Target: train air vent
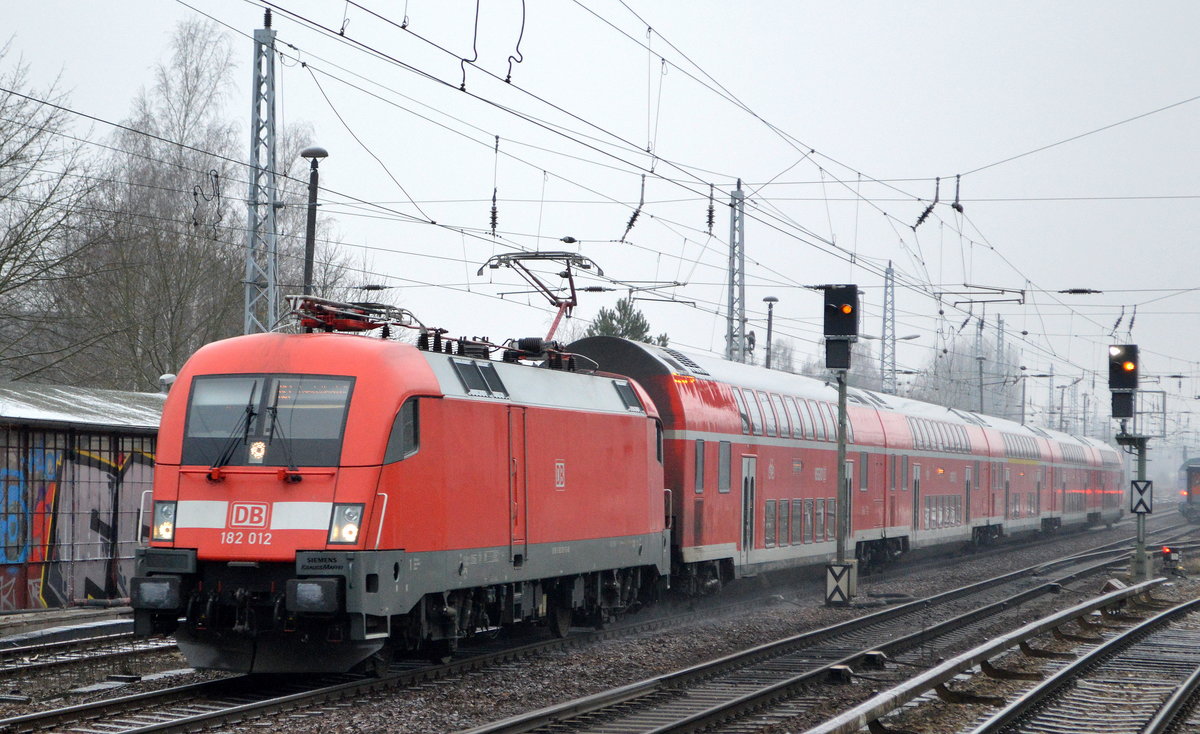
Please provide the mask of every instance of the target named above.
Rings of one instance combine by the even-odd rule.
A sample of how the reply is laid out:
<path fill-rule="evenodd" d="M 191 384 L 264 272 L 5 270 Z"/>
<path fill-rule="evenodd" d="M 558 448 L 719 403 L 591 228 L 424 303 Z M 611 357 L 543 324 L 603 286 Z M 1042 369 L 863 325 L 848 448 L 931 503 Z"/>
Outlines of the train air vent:
<path fill-rule="evenodd" d="M 635 392 L 627 381 L 619 380 L 614 380 L 613 383 L 615 388 L 625 405 L 628 411 L 645 412 L 639 401 Z"/>
<path fill-rule="evenodd" d="M 710 376 L 710 374 L 690 358 L 679 352 L 669 348 L 663 347 L 662 351 L 670 355 L 676 360 L 687 367 L 692 373 L 706 376 Z"/>
<path fill-rule="evenodd" d="M 503 398 L 508 398 L 508 393 L 495 369 L 494 365 L 489 362 L 452 358 L 451 362 L 464 387 L 470 395 Z"/>

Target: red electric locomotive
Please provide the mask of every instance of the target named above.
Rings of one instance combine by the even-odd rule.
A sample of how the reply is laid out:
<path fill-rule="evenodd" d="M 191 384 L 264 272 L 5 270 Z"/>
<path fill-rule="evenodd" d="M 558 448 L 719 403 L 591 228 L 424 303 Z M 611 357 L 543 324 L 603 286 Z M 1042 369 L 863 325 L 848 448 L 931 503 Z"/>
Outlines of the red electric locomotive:
<path fill-rule="evenodd" d="M 642 384 L 657 405 L 666 435 L 666 477 L 672 500 L 675 587 L 696 593 L 717 588 L 727 580 L 768 570 L 825 562 L 834 555 L 837 505 L 836 387 L 820 380 L 608 337 L 593 337 L 570 344 L 568 349 Z M 1033 530 L 1052 531 L 1063 526 L 1113 522 L 1122 515 L 1123 471 L 1118 451 L 1098 441 L 894 396 L 850 388 L 848 392 L 848 449 L 845 474 L 851 500 L 850 547 L 861 564 L 880 563 L 917 547 L 990 543 L 1004 535 Z"/>
<path fill-rule="evenodd" d="M 637 384 L 622 376 L 574 372 L 556 358 L 537 368 L 517 363 L 541 347 L 507 351 L 505 361 L 491 361 L 486 344 L 422 337 L 421 348 L 391 340 L 332 333 L 269 334 L 235 338 L 207 345 L 186 362 L 167 400 L 160 429 L 149 546 L 139 550 L 131 593 L 138 633 L 174 632 L 185 656 L 195 667 L 256 672 L 341 671 L 382 658 L 389 648 L 425 648 L 437 658 L 450 654 L 457 640 L 477 630 L 525 620 L 544 620 L 563 633 L 573 617 L 596 622 L 651 600 L 666 583 L 669 571 L 661 428 L 654 405 Z M 337 317 L 378 327 L 369 310 Z M 308 316 L 321 324 L 320 298 L 307 300 Z"/>

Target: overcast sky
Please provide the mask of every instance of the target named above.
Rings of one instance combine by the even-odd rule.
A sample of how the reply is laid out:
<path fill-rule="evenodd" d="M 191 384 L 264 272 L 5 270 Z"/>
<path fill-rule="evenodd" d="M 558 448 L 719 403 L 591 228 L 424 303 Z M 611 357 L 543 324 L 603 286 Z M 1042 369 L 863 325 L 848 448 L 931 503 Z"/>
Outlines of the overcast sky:
<path fill-rule="evenodd" d="M 282 121 L 308 121 L 330 155 L 322 165 L 322 205 L 369 282 L 392 286 L 392 300 L 451 333 L 505 338 L 544 334 L 553 311 L 509 270 L 475 272 L 491 255 L 522 249 L 573 249 L 593 259 L 608 277 L 579 282 L 618 290 L 581 294 L 580 322 L 636 287 L 651 327 L 684 348 L 723 352 L 729 193 L 740 176 L 748 194 L 746 235 L 748 328 L 765 337 L 764 296 L 777 296 L 775 331 L 803 357 L 819 354 L 821 296 L 803 286 L 844 281 L 864 289 L 866 333 L 881 333 L 882 269 L 892 260 L 897 271 L 897 334 L 922 336 L 899 344 L 900 368 L 918 369 L 952 341 L 969 317 L 985 316 L 990 337 L 1003 317 L 1006 343 L 1021 345 L 1023 365 L 1096 387 L 1096 399 L 1107 404 L 1105 345 L 1128 341 L 1142 345 L 1144 375 L 1186 375 L 1161 382 L 1181 410 L 1191 410 L 1200 391 L 1200 280 L 1194 247 L 1200 218 L 1199 4 L 1192 2 L 709 2 L 701 0 L 486 0 L 479 13 L 468 0 L 363 1 L 377 16 L 346 2 L 281 0 L 273 22 L 287 59 L 278 67 Z M 39 86 L 58 76 L 73 109 L 113 122 L 126 118 L 139 88 L 150 85 L 176 23 L 198 12 L 170 0 L 88 3 L 42 0 L 5 7 L 13 53 L 28 62 Z M 262 4 L 240 0 L 206 0 L 195 5 L 233 30 L 240 67 L 228 114 L 248 127 L 251 33 L 262 25 Z M 104 124 L 80 120 L 78 131 L 99 142 L 111 132 Z M 493 185 L 499 192 L 499 238 L 488 230 Z M 710 183 L 716 190 L 716 223 L 710 237 L 706 221 Z M 941 177 L 940 203 L 913 229 L 935 192 L 935 177 Z M 1104 291 L 1093 295 L 1059 295 L 1069 287 Z M 625 229 L 640 199 L 645 202 L 628 236 Z M 961 214 L 952 208 L 959 173 Z"/>

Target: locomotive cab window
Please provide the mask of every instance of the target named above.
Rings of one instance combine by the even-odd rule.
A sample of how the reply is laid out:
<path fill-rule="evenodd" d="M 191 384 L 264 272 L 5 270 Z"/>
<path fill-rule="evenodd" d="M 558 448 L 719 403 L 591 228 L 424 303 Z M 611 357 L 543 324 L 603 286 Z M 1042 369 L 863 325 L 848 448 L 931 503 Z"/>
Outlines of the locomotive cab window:
<path fill-rule="evenodd" d="M 397 414 L 392 427 L 385 453 L 384 463 L 393 463 L 407 458 L 417 453 L 419 446 L 419 401 L 415 398 L 410 398 L 403 403 Z"/>
<path fill-rule="evenodd" d="M 346 416 L 354 382 L 352 377 L 282 374 L 201 376 L 192 381 L 181 456 L 185 464 L 218 466 L 287 466 L 302 463 L 307 466 L 335 466 L 339 463 Z"/>

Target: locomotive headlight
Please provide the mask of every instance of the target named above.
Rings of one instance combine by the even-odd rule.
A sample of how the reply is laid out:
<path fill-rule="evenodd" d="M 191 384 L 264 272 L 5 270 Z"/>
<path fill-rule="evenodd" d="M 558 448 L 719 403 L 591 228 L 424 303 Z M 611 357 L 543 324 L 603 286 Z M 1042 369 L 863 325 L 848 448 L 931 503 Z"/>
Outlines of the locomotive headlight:
<path fill-rule="evenodd" d="M 156 501 L 154 504 L 152 534 L 152 539 L 156 541 L 173 541 L 175 525 L 176 501 Z"/>
<path fill-rule="evenodd" d="M 334 504 L 332 512 L 328 543 L 333 544 L 353 544 L 357 542 L 364 508 L 364 504 Z"/>

